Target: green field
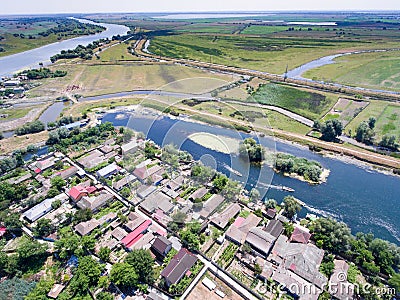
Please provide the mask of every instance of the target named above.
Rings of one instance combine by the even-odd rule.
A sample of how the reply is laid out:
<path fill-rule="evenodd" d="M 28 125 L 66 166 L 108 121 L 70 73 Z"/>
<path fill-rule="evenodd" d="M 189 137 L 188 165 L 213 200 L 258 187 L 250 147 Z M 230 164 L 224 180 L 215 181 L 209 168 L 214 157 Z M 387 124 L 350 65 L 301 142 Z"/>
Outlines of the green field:
<path fill-rule="evenodd" d="M 234 118 L 240 120 L 244 117 L 255 116 L 255 117 L 250 118 L 249 125 L 253 124 L 267 128 L 272 128 L 300 134 L 306 134 L 310 129 L 309 127 L 275 111 L 264 109 L 257 107 L 250 107 L 236 103 L 235 104 L 225 103 L 206 102 L 195 106 L 193 108 L 210 113 L 227 117 L 232 117 L 233 113 L 237 112 Z M 233 127 L 233 123 L 229 125 Z"/>
<path fill-rule="evenodd" d="M 335 63 L 304 72 L 303 76 L 309 78 L 317 78 L 321 80 L 340 83 L 350 85 L 379 89 L 400 90 L 400 51 L 388 51 L 390 52 L 367 53 L 348 55 L 337 58 Z"/>
<path fill-rule="evenodd" d="M 32 110 L 32 107 L 25 107 L 27 108 L 8 109 L 0 109 L 0 115 L 7 115 L 7 117 L 4 117 L 0 118 L 0 122 L 5 121 L 11 120 L 12 119 L 16 119 L 20 118 L 24 116 L 31 110 Z"/>
<path fill-rule="evenodd" d="M 102 51 L 98 54 L 100 58 L 100 61 L 105 62 L 126 61 L 133 61 L 140 60 L 138 57 L 129 53 L 127 48 L 133 43 L 131 40 L 131 42 L 127 44 L 123 43 L 113 46 L 107 49 Z M 97 58 L 93 58 L 94 61 Z"/>
<path fill-rule="evenodd" d="M 375 125 L 375 140 L 379 142 L 384 134 L 394 134 L 400 138 L 400 105 L 396 105 L 389 102 L 381 101 L 371 101 L 369 105 L 356 117 L 346 126 L 346 133 L 350 130 L 353 135 L 355 134 L 357 126 L 363 121 L 367 121 L 371 117 L 375 117 L 377 121 Z"/>
<path fill-rule="evenodd" d="M 152 89 L 159 89 L 187 93 L 201 93 L 208 92 L 231 81 L 237 80 L 237 77 L 223 74 L 211 73 L 204 70 L 175 65 L 155 64 L 151 65 L 143 64 L 134 65 L 114 64 L 101 64 L 97 65 L 87 64 L 75 64 L 65 65 L 61 60 L 59 64 L 55 64 L 52 68 L 67 71 L 67 75 L 62 78 L 51 78 L 42 80 L 43 84 L 38 87 L 31 90 L 27 93 L 30 97 L 37 96 L 51 95 L 55 97 L 63 95 L 68 88 L 72 86 L 78 86 L 78 88 L 73 90 L 70 94 L 79 94 L 85 96 L 89 96 L 135 90 Z"/>
<path fill-rule="evenodd" d="M 258 35 L 262 35 L 274 33 L 278 32 L 285 31 L 288 29 L 288 26 L 278 26 L 256 25 L 252 25 L 245 28 L 245 29 L 241 31 L 241 34 Z"/>
<path fill-rule="evenodd" d="M 313 35 L 308 36 L 292 37 L 254 37 L 241 35 L 219 36 L 213 34 L 207 35 L 180 34 L 176 35 L 157 36 L 153 38 L 149 48 L 150 51 L 155 54 L 169 57 L 200 60 L 200 61 L 216 63 L 225 65 L 265 71 L 277 74 L 284 74 L 287 65 L 291 69 L 318 58 L 343 51 L 351 51 L 359 49 L 374 49 L 385 47 L 393 46 L 393 42 L 387 43 L 381 39 L 380 43 L 346 40 L 336 38 L 314 38 Z"/>
<path fill-rule="evenodd" d="M 198 33 L 212 33 L 229 34 L 233 33 L 240 29 L 238 25 L 230 24 L 208 23 L 195 23 L 193 24 L 187 25 L 180 28 L 176 29 L 177 32 Z"/>
<path fill-rule="evenodd" d="M 306 117 L 312 120 L 320 118 L 323 115 L 332 107 L 336 100 L 334 97 L 319 93 L 311 92 L 286 86 L 279 84 L 270 83 L 261 86 L 253 96 L 253 99 L 259 103 L 281 107 Z"/>

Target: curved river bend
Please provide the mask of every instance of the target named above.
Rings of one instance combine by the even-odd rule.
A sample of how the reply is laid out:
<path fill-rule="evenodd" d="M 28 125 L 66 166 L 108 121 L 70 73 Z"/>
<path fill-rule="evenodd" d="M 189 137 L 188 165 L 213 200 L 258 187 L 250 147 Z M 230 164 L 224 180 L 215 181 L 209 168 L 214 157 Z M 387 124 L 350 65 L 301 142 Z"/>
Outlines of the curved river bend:
<path fill-rule="evenodd" d="M 62 50 L 74 49 L 76 46 L 81 45 L 85 46 L 94 41 L 104 38 L 110 38 L 115 35 L 125 35 L 130 29 L 127 27 L 122 25 L 103 23 L 99 23 L 88 20 L 73 18 L 83 23 L 98 25 L 107 28 L 103 32 L 91 35 L 82 36 L 46 45 L 41 47 L 15 54 L 0 58 L 0 77 L 12 75 L 14 73 L 30 67 L 38 67 L 39 62 L 40 63 L 50 64 L 50 57 L 58 53 Z"/>
<path fill-rule="evenodd" d="M 196 132 L 205 132 L 237 138 L 239 133 L 234 130 L 165 117 L 154 118 L 138 114 L 129 115 L 124 112 L 125 118 L 121 118 L 121 112 L 105 114 L 103 122 L 109 121 L 118 126 L 127 126 L 147 134 L 148 138 L 153 140 L 161 146 L 170 143 L 177 145 L 183 150 L 190 152 L 196 160 L 203 159 L 207 157 L 214 159 L 214 164 L 218 170 L 237 180 L 241 181 L 247 177 L 245 184 L 247 189 L 251 189 L 258 181 L 264 184 L 283 185 L 296 189 L 293 195 L 306 203 L 309 211 L 326 216 L 332 216 L 349 224 L 354 233 L 360 231 L 373 233 L 377 236 L 391 241 L 400 244 L 400 208 L 399 204 L 400 186 L 400 178 L 393 176 L 387 175 L 338 160 L 325 157 L 298 146 L 278 141 L 274 141 L 269 137 L 259 138 L 260 142 L 269 149 L 276 146 L 276 150 L 319 161 L 326 168 L 331 170 L 327 183 L 313 185 L 275 173 L 270 183 L 272 169 L 266 170 L 255 167 L 250 167 L 244 163 L 235 155 L 228 155 L 208 149 L 188 139 L 189 135 Z M 269 189 L 266 194 L 266 198 L 273 198 L 280 201 L 289 193 L 272 189 Z M 242 178 L 230 173 L 224 165 L 225 163 L 246 176 Z M 240 132 L 242 138 L 248 136 Z M 305 214 L 307 210 L 302 210 L 301 215 Z"/>

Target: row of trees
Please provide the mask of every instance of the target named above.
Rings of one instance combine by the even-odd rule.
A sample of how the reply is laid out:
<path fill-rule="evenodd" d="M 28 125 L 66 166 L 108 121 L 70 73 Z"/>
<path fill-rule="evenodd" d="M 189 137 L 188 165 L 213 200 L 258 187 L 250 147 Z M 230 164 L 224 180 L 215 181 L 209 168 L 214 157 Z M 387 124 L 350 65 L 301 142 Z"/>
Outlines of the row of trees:
<path fill-rule="evenodd" d="M 363 121 L 357 126 L 356 132 L 355 139 L 359 142 L 369 145 L 374 144 L 375 138 L 375 130 L 374 132 L 376 120 L 374 117 L 370 117 L 368 121 Z M 388 149 L 393 151 L 397 151 L 399 147 L 398 138 L 394 135 L 386 134 L 378 144 L 380 146 Z"/>
<path fill-rule="evenodd" d="M 380 273 L 391 276 L 388 283 L 400 290 L 400 276 L 396 272 L 400 266 L 400 247 L 387 241 L 381 239 L 375 238 L 373 234 L 357 233 L 355 237 L 352 235 L 349 227 L 344 223 L 328 218 L 319 218 L 309 227 L 313 234 L 313 238 L 316 242 L 317 246 L 335 254 L 343 255 L 354 262 L 368 274 L 371 281 L 374 281 L 376 276 Z"/>
<path fill-rule="evenodd" d="M 15 130 L 15 134 L 20 135 L 24 135 L 33 133 L 37 133 L 42 131 L 45 130 L 45 126 L 41 121 L 37 120 L 36 121 L 30 122 L 27 123 L 20 127 L 19 127 Z"/>
<path fill-rule="evenodd" d="M 48 78 L 63 77 L 67 75 L 67 71 L 63 71 L 59 70 L 54 71 L 54 72 L 47 68 L 40 68 L 38 69 L 34 69 L 26 70 L 21 73 L 22 75 L 26 75 L 28 78 L 29 79 L 37 79 Z"/>
<path fill-rule="evenodd" d="M 60 59 L 67 59 L 78 58 L 86 59 L 88 60 L 92 58 L 93 54 L 93 50 L 97 48 L 101 45 L 110 43 L 111 42 L 107 39 L 100 39 L 100 40 L 92 42 L 86 46 L 80 45 L 73 49 L 63 50 L 58 54 L 51 56 L 50 59 L 52 63 Z"/>
<path fill-rule="evenodd" d="M 334 120 L 328 120 L 323 123 L 319 122 L 318 120 L 314 121 L 313 129 L 322 133 L 321 139 L 332 142 L 337 140 L 338 137 L 342 135 L 343 127 L 342 123 L 338 120 L 336 119 L 332 119 Z"/>

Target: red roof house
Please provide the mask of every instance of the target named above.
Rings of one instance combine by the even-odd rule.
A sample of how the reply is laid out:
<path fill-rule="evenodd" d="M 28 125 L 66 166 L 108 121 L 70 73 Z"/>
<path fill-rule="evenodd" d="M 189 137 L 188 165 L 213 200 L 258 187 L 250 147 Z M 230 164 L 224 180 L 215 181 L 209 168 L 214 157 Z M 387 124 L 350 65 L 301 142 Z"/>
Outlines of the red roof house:
<path fill-rule="evenodd" d="M 312 235 L 308 232 L 296 227 L 293 232 L 290 238 L 290 241 L 304 244 L 307 244 L 311 236 Z"/>
<path fill-rule="evenodd" d="M 134 230 L 131 232 L 121 240 L 121 244 L 122 244 L 127 248 L 129 248 L 134 244 L 143 236 L 144 232 L 146 232 L 148 228 L 152 223 L 152 221 L 148 219 L 149 220 L 146 220 L 139 226 Z"/>
<path fill-rule="evenodd" d="M 69 192 L 69 196 L 72 197 L 70 198 L 76 202 L 80 200 L 81 200 L 82 197 L 87 196 L 90 194 L 91 194 L 97 190 L 96 187 L 92 186 L 85 187 L 78 185 L 73 187 L 72 187 Z"/>

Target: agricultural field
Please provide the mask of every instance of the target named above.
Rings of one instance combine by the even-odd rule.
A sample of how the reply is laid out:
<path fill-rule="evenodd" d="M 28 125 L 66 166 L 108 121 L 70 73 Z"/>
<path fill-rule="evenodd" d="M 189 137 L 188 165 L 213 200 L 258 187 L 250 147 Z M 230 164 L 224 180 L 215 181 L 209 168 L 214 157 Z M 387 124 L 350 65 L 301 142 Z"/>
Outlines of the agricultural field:
<path fill-rule="evenodd" d="M 138 89 L 161 89 L 171 91 L 177 91 L 187 93 L 201 93 L 208 92 L 228 82 L 236 80 L 236 76 L 212 73 L 202 70 L 176 65 L 158 64 L 148 65 L 144 64 L 138 65 L 121 65 L 123 64 L 103 65 L 77 64 L 75 65 L 63 65 L 58 68 L 68 71 L 67 76 L 62 78 L 44 79 L 42 85 L 29 91 L 29 96 L 39 96 L 51 94 L 55 96 L 63 95 L 66 93 L 90 96 L 127 91 Z"/>
<path fill-rule="evenodd" d="M 242 33 L 240 34 L 253 35 L 264 35 L 268 34 L 275 33 L 288 30 L 288 26 L 282 26 L 264 25 L 252 25 L 247 27 L 239 33 Z"/>
<path fill-rule="evenodd" d="M 331 95 L 322 93 L 318 93 L 296 88 L 289 87 L 284 85 L 272 83 L 267 83 L 269 84 L 262 85 L 251 98 L 252 99 L 259 103 L 281 107 L 293 112 L 299 114 L 312 120 L 317 119 L 326 113 L 333 105 L 336 101 L 335 97 Z"/>
<path fill-rule="evenodd" d="M 155 54 L 169 57 L 191 59 L 244 68 L 264 71 L 277 74 L 284 74 L 287 65 L 291 69 L 295 68 L 305 63 L 327 55 L 343 52 L 368 49 L 379 49 L 392 47 L 396 47 L 397 44 L 389 39 L 385 39 L 381 38 L 379 42 L 368 42 L 352 39 L 342 39 L 335 36 L 318 38 L 315 37 L 316 31 L 309 36 L 304 36 L 303 31 L 299 33 L 292 37 L 288 36 L 251 37 L 242 35 L 219 36 L 214 34 L 206 35 L 202 35 L 184 34 L 157 36 L 153 38 L 149 48 L 150 51 Z"/>
<path fill-rule="evenodd" d="M 231 34 L 239 30 L 241 27 L 237 25 L 231 24 L 209 23 L 196 23 L 188 25 L 187 25 L 177 29 L 175 29 L 176 32 L 189 33 L 214 33 L 227 34 Z"/>
<path fill-rule="evenodd" d="M 369 103 L 365 101 L 359 101 L 343 98 L 339 98 L 338 102 L 334 106 L 330 112 L 324 116 L 323 121 L 330 119 L 339 119 L 342 123 L 345 126 L 365 108 Z"/>
<path fill-rule="evenodd" d="M 352 132 L 353 136 L 356 131 L 357 126 L 363 121 L 367 121 L 371 117 L 375 117 L 376 119 L 375 129 L 374 130 L 376 134 L 374 139 L 379 142 L 384 134 L 394 134 L 400 138 L 400 105 L 388 102 L 382 101 L 370 101 L 369 105 L 356 117 L 347 125 L 345 129 L 347 133 Z"/>
<path fill-rule="evenodd" d="M 377 89 L 384 89 L 398 91 L 400 90 L 400 51 L 390 51 L 386 52 L 364 53 L 358 54 L 346 55 L 335 59 L 336 63 L 309 70 L 302 75 L 307 78 L 323 80 L 324 81 L 341 83 L 353 86 L 358 86 Z"/>

